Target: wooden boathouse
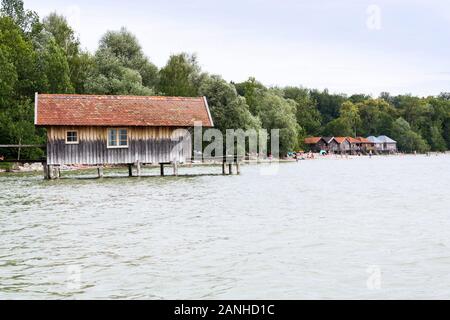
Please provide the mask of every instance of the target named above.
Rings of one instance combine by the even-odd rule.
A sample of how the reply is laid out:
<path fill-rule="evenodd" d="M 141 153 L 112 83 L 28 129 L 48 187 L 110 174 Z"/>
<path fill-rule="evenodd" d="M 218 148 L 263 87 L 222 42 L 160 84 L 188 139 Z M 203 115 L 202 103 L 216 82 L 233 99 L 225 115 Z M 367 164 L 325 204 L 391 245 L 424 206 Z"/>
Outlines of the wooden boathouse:
<path fill-rule="evenodd" d="M 52 94 L 35 94 L 35 125 L 47 129 L 47 154 L 44 172 L 46 178 L 51 179 L 60 176 L 59 167 L 63 165 L 82 165 L 99 166 L 99 177 L 103 172 L 103 165 L 128 165 L 130 175 L 132 175 L 132 166 L 136 167 L 137 175 L 140 175 L 140 166 L 144 164 L 160 164 L 162 175 L 164 164 L 173 164 L 175 172 L 177 163 L 183 163 L 191 159 L 192 149 L 191 130 L 195 122 L 201 122 L 203 127 L 212 127 L 213 123 L 206 98 L 202 97 L 127 96 Z"/>

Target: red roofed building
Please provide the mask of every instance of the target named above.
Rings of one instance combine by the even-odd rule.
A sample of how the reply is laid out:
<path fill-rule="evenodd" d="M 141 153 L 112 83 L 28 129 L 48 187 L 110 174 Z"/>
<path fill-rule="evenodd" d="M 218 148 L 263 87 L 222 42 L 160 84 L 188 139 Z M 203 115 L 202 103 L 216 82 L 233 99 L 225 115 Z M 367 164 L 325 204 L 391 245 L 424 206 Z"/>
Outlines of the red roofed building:
<path fill-rule="evenodd" d="M 188 130 L 176 130 L 193 128 L 194 123 L 201 123 L 205 127 L 212 127 L 213 123 L 205 97 L 197 97 L 127 96 L 48 94 L 36 94 L 35 101 L 35 125 L 47 128 L 47 165 L 80 164 L 90 165 L 177 162 L 184 162 L 190 158 L 192 150 L 191 136 Z"/>
<path fill-rule="evenodd" d="M 350 151 L 351 149 L 350 143 L 347 137 L 335 137 L 333 138 L 336 143 L 336 149 L 331 151 L 341 153 L 346 153 Z"/>
<path fill-rule="evenodd" d="M 356 137 L 356 139 L 358 139 L 360 141 L 361 149 L 363 152 L 368 152 L 372 151 L 373 152 L 375 150 L 374 145 L 375 144 L 366 138 L 362 137 Z"/>
<path fill-rule="evenodd" d="M 308 137 L 304 139 L 304 143 L 308 146 L 308 149 L 314 152 L 318 152 L 322 150 L 327 150 L 327 142 L 321 137 Z"/>
<path fill-rule="evenodd" d="M 350 145 L 350 153 L 352 153 L 352 154 L 361 152 L 361 141 L 358 139 L 351 137 L 346 137 Z"/>

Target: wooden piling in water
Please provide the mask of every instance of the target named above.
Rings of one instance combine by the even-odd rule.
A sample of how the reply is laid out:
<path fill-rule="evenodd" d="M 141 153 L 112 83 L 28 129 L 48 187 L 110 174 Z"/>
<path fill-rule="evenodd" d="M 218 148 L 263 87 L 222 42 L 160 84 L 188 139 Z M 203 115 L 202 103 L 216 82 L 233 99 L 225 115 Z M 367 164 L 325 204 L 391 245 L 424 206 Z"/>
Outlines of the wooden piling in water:
<path fill-rule="evenodd" d="M 44 171 L 44 179 L 48 180 L 49 178 L 49 172 L 48 168 L 49 169 L 46 161 L 43 161 L 42 163 Z"/>
<path fill-rule="evenodd" d="M 174 161 L 173 164 L 173 174 L 176 176 L 178 176 L 178 165 L 177 161 Z"/>
<path fill-rule="evenodd" d="M 97 170 L 98 172 L 98 178 L 102 178 L 103 176 L 103 166 L 98 166 Z"/>
<path fill-rule="evenodd" d="M 136 176 L 139 176 L 137 177 L 141 176 L 141 165 L 140 161 L 137 161 L 135 165 L 136 167 Z"/>
<path fill-rule="evenodd" d="M 160 175 L 163 176 L 164 176 L 164 164 L 162 163 L 160 163 Z"/>
<path fill-rule="evenodd" d="M 128 173 L 129 177 L 132 177 L 133 175 L 132 169 L 132 165 L 130 164 L 128 164 Z"/>

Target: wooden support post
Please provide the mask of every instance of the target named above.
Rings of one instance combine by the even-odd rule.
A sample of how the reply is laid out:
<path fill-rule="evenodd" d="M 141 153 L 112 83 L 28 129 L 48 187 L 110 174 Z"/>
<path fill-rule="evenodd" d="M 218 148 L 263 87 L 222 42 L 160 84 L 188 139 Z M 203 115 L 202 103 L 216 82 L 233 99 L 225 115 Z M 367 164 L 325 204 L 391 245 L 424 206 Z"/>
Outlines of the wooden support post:
<path fill-rule="evenodd" d="M 222 174 L 225 175 L 226 175 L 226 165 L 225 161 L 223 161 L 222 166 Z"/>
<path fill-rule="evenodd" d="M 173 174 L 176 176 L 178 176 L 178 163 L 179 162 L 175 161 L 173 163 Z"/>
<path fill-rule="evenodd" d="M 53 165 L 48 165 L 47 167 L 48 175 L 48 179 L 52 180 L 53 179 L 54 179 L 55 172 L 54 167 Z"/>
<path fill-rule="evenodd" d="M 44 179 L 48 180 L 49 178 L 49 169 L 46 161 L 42 162 L 44 173 Z"/>
<path fill-rule="evenodd" d="M 229 163 L 228 166 L 229 171 L 229 175 L 232 175 L 233 173 L 232 167 L 232 163 Z"/>
<path fill-rule="evenodd" d="M 164 176 L 164 164 L 162 163 L 160 163 L 160 172 L 161 176 Z"/>
<path fill-rule="evenodd" d="M 236 161 L 236 172 L 238 176 L 240 173 L 240 165 L 239 161 Z"/>
<path fill-rule="evenodd" d="M 61 176 L 61 173 L 60 166 L 56 166 L 58 167 L 55 167 L 55 171 L 56 177 L 58 180 Z"/>
<path fill-rule="evenodd" d="M 98 166 L 97 170 L 98 172 L 98 178 L 102 178 L 103 176 L 103 166 Z"/>
<path fill-rule="evenodd" d="M 132 165 L 130 164 L 128 164 L 128 171 L 129 177 L 132 177 L 133 176 Z"/>
<path fill-rule="evenodd" d="M 141 165 L 140 161 L 137 161 L 136 164 L 136 174 L 138 177 L 141 176 Z"/>

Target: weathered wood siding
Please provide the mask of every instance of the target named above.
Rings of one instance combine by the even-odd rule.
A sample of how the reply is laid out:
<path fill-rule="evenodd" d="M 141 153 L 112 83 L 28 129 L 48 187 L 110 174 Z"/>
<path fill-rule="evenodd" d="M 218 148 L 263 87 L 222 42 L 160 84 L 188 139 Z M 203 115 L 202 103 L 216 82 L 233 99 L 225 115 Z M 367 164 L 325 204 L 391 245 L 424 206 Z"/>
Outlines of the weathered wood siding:
<path fill-rule="evenodd" d="M 396 143 L 384 143 L 383 148 L 384 151 L 395 151 L 397 150 Z"/>
<path fill-rule="evenodd" d="M 349 142 L 346 140 L 342 142 L 339 146 L 339 151 L 342 152 L 346 152 L 351 150 L 351 146 Z"/>
<path fill-rule="evenodd" d="M 47 127 L 47 162 L 52 165 L 73 164 L 98 165 L 103 164 L 130 164 L 138 161 L 142 163 L 155 163 L 176 161 L 181 162 L 185 162 L 191 157 L 192 147 L 191 136 L 189 133 L 181 131 L 171 127 L 125 127 L 128 131 L 128 147 L 124 148 L 107 148 L 107 132 L 108 127 L 78 127 L 54 126 L 52 127 Z M 66 144 L 66 131 L 75 130 L 78 132 L 78 144 Z"/>
<path fill-rule="evenodd" d="M 339 150 L 339 145 L 333 138 L 333 141 L 332 139 L 328 145 L 328 151 L 331 152 L 338 152 Z"/>

